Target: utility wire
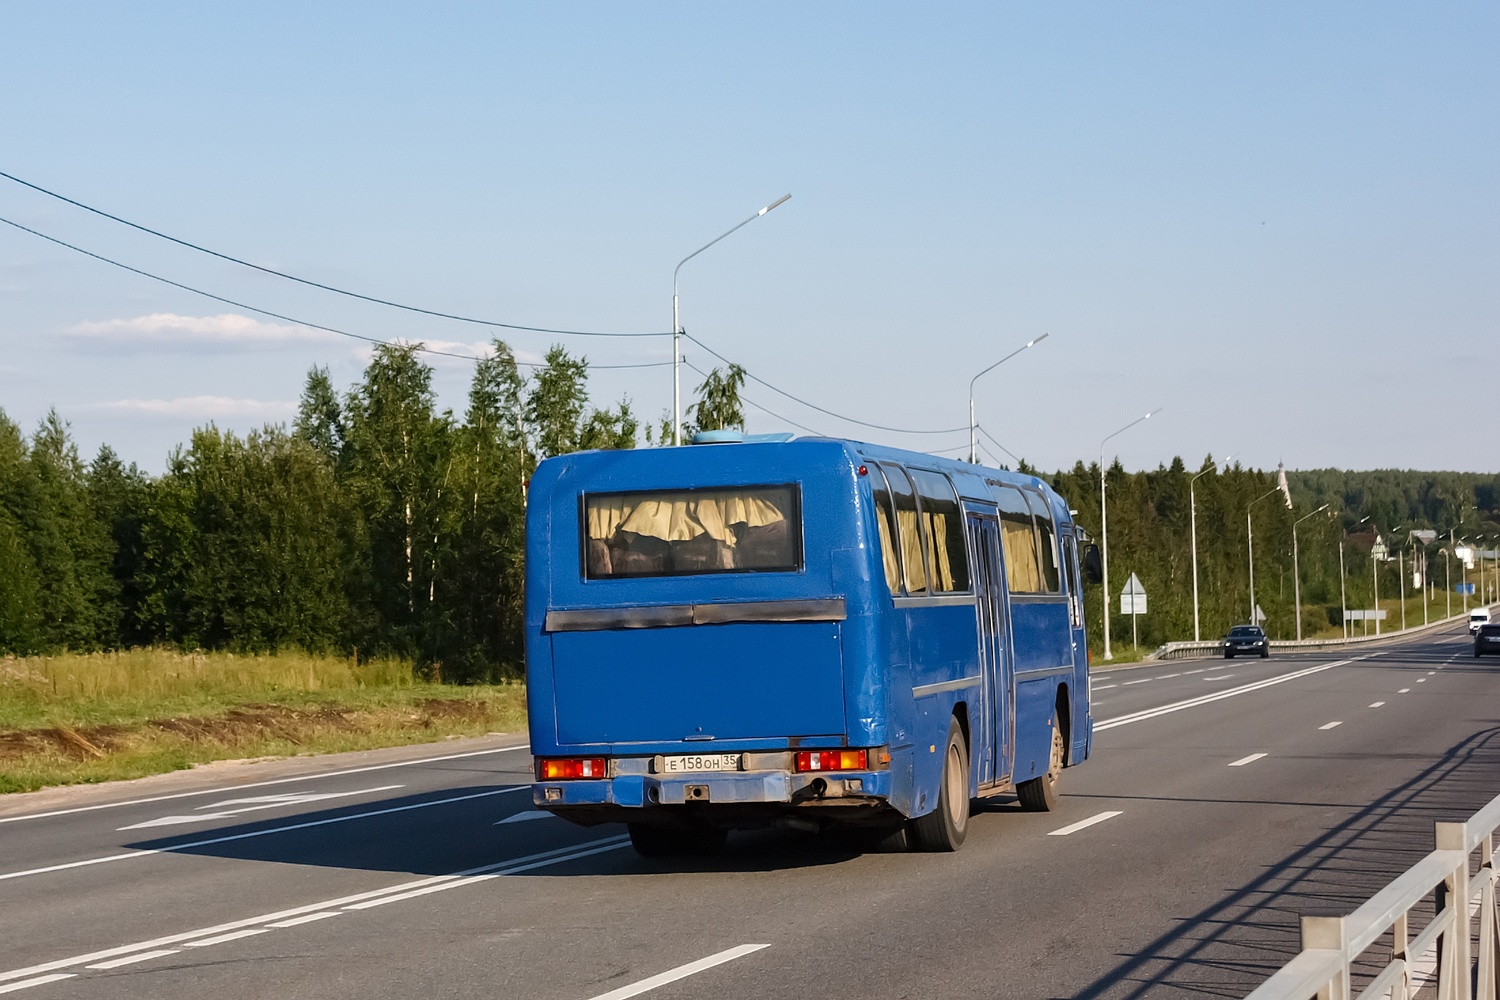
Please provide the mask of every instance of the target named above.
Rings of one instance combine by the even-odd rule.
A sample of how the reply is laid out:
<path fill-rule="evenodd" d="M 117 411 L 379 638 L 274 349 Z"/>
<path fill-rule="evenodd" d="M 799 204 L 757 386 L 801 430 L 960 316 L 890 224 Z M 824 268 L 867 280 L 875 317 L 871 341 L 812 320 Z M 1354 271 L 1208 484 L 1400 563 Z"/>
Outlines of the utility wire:
<path fill-rule="evenodd" d="M 254 263 L 192 242 L 126 219 L 0 170 L 0 177 L 88 212 L 144 233 L 227 262 L 325 291 L 363 301 L 423 315 L 483 326 L 567 336 L 614 337 L 648 337 L 671 336 L 667 331 L 641 332 L 604 332 L 546 328 L 489 320 L 420 307 L 356 292 L 312 280 Z"/>
<path fill-rule="evenodd" d="M 478 360 L 474 356 L 409 344 L 402 344 L 303 320 L 224 297 L 132 266 L 96 253 L 41 232 L 4 217 L 0 217 L 0 222 L 54 244 L 115 267 L 218 302 L 285 322 L 377 345 L 412 347 L 422 353 L 459 359 L 472 362 Z M 596 369 L 644 368 L 669 366 L 671 362 L 612 365 L 589 365 Z M 517 366 L 536 368 L 546 367 L 546 364 L 516 361 Z"/>
<path fill-rule="evenodd" d="M 858 425 L 888 432 L 908 434 L 942 434 L 968 430 L 967 426 L 935 430 L 920 430 L 892 427 L 873 423 L 846 416 L 807 401 L 775 386 L 741 367 L 748 378 L 788 399 L 832 417 Z M 726 364 L 734 363 L 692 335 L 684 331 L 683 336 Z"/>
<path fill-rule="evenodd" d="M 827 436 L 822 432 L 797 422 L 768 409 L 748 397 L 742 395 L 741 398 L 765 413 L 790 425 L 820 437 Z M 684 359 L 683 364 L 705 378 L 709 377 L 709 373 L 706 372 Z"/>
<path fill-rule="evenodd" d="M 1013 460 L 1018 463 L 1023 461 L 1001 443 L 981 425 L 976 425 L 978 431 L 986 437 L 996 446 Z"/>

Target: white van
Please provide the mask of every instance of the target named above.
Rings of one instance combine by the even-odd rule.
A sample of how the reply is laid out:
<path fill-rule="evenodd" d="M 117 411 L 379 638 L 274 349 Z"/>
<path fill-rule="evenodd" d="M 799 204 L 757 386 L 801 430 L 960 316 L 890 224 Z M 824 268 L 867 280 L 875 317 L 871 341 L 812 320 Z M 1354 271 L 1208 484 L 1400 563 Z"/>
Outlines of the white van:
<path fill-rule="evenodd" d="M 1468 620 L 1468 629 L 1471 635 L 1477 634 L 1481 625 L 1488 624 L 1491 620 L 1490 610 L 1486 607 L 1473 609 L 1470 613 Z"/>

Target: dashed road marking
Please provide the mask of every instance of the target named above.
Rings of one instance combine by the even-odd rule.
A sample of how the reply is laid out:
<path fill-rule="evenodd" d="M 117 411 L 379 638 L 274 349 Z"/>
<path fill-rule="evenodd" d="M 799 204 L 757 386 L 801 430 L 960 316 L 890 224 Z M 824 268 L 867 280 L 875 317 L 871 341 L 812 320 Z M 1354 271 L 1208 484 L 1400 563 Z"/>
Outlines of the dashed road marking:
<path fill-rule="evenodd" d="M 530 810 L 513 814 L 498 821 L 491 825 L 503 825 L 538 820 L 555 819 L 556 817 L 553 813 L 537 810 Z"/>
<path fill-rule="evenodd" d="M 1197 669 L 1188 671 L 1184 671 L 1184 675 L 1193 675 L 1203 673 L 1205 669 Z"/>
<path fill-rule="evenodd" d="M 204 939 L 185 942 L 186 947 L 207 947 L 270 932 L 268 927 L 259 928 L 248 928 Z"/>
<path fill-rule="evenodd" d="M 1184 675 L 1180 672 L 1166 675 L 1161 675 L 1154 679 L 1169 679 L 1179 677 Z"/>
<path fill-rule="evenodd" d="M 1120 815 L 1123 811 L 1105 811 L 1075 823 L 1050 832 L 1048 836 L 1066 836 Z"/>
<path fill-rule="evenodd" d="M 43 985 L 75 977 L 76 974 L 51 974 L 0 986 L 0 993 L 9 993 L 36 986 Z"/>
<path fill-rule="evenodd" d="M 1419 683 L 1424 683 L 1426 679 L 1425 677 L 1421 678 L 1417 678 L 1416 683 L 1421 684 Z"/>
<path fill-rule="evenodd" d="M 1330 722 L 1318 727 L 1320 731 L 1324 731 L 1333 729 L 1343 724 L 1341 720 Z"/>
<path fill-rule="evenodd" d="M 1261 752 L 1252 754 L 1232 762 L 1226 765 L 1232 767 L 1241 767 L 1266 757 L 1267 753 Z"/>
<path fill-rule="evenodd" d="M 1092 691 L 1099 691 L 1108 690 L 1119 686 L 1115 684 L 1109 684 L 1107 685 L 1096 685 L 1092 687 Z"/>
<path fill-rule="evenodd" d="M 1409 693 L 1411 689 L 1409 688 L 1403 688 L 1398 690 L 1397 694 L 1402 694 Z"/>
<path fill-rule="evenodd" d="M 1372 709 L 1378 708 L 1383 706 L 1387 703 L 1383 701 L 1378 701 L 1367 706 Z"/>
<path fill-rule="evenodd" d="M 265 925 L 272 928 L 288 928 L 340 915 L 340 911 L 322 911 Z"/>
<path fill-rule="evenodd" d="M 406 786 L 398 784 L 342 792 L 320 793 L 296 793 L 231 799 L 197 808 L 214 811 L 180 815 L 170 815 L 118 828 L 117 832 L 226 819 L 245 813 L 282 807 L 308 804 L 334 799 L 397 790 Z"/>
<path fill-rule="evenodd" d="M 744 944 L 677 967 L 649 978 L 594 997 L 592 1000 L 625 1000 L 737 959 L 769 947 L 769 944 Z"/>
<path fill-rule="evenodd" d="M 157 958 L 178 954 L 178 949 L 160 949 L 126 956 L 86 966 L 86 968 L 93 970 L 108 970 Z"/>
<path fill-rule="evenodd" d="M 1125 686 L 1141 684 L 1150 682 L 1155 678 L 1145 678 L 1132 681 L 1124 682 Z"/>

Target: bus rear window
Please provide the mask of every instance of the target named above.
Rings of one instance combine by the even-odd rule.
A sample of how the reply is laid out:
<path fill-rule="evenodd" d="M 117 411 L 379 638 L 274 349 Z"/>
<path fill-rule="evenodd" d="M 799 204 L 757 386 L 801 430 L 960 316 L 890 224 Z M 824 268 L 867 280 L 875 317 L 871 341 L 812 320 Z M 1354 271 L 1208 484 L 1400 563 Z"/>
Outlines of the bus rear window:
<path fill-rule="evenodd" d="M 799 494 L 794 485 L 584 495 L 584 569 L 586 578 L 656 577 L 712 573 L 797 571 L 802 566 Z"/>

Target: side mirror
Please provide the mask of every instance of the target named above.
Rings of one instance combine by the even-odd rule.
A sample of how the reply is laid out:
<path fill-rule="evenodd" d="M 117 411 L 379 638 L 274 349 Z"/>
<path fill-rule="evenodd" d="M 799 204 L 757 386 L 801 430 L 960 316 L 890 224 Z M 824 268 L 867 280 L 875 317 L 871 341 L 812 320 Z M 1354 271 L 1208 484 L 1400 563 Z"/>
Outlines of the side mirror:
<path fill-rule="evenodd" d="M 1083 577 L 1088 584 L 1100 584 L 1103 578 L 1102 563 L 1098 546 L 1092 542 L 1084 547 L 1081 560 Z"/>

